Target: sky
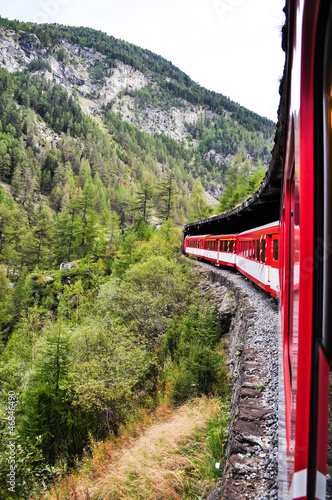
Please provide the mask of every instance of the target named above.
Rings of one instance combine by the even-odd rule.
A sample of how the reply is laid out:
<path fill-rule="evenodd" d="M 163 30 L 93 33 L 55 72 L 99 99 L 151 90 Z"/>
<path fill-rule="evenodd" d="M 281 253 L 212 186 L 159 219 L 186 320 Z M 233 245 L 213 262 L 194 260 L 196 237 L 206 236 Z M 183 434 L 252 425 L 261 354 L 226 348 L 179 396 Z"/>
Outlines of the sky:
<path fill-rule="evenodd" d="M 281 30 L 284 20 L 283 8 L 286 0 L 27 0 L 0 0 L 0 16 L 24 21 L 57 23 L 74 26 L 85 26 L 100 30 L 108 34 L 152 51 L 166 58 L 204 87 L 227 96 L 234 101 L 263 116 L 276 121 L 279 98 L 278 90 L 284 62 L 284 54 L 281 48 Z"/>

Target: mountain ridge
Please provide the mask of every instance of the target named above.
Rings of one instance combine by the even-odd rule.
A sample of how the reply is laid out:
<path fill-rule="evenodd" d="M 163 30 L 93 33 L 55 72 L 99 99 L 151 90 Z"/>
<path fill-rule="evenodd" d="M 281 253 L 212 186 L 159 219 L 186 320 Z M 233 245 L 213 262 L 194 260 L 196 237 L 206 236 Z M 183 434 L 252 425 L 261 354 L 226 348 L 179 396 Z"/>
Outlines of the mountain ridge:
<path fill-rule="evenodd" d="M 265 168 L 269 162 L 274 123 L 240 106 L 223 96 L 202 88 L 167 60 L 151 52 L 89 28 L 73 28 L 60 25 L 37 25 L 0 18 L 1 68 L 13 75 L 16 87 L 13 98 L 20 107 L 20 114 L 25 115 L 30 106 L 45 122 L 45 126 L 38 129 L 47 130 L 42 141 L 47 142 L 50 148 L 61 148 L 61 134 L 79 138 L 89 126 L 83 117 L 78 118 L 77 104 L 83 113 L 91 118 L 107 136 L 112 151 L 115 176 L 126 186 L 130 181 L 142 183 L 147 176 L 164 175 L 169 168 L 175 168 L 181 178 L 180 188 L 185 200 L 189 198 L 195 181 L 200 180 L 208 193 L 218 200 L 222 193 L 224 176 L 238 153 L 251 162 L 248 173 L 252 176 L 261 163 Z M 160 166 L 143 167 L 145 174 L 131 174 L 136 158 L 145 164 L 150 155 L 148 163 L 155 162 Z M 41 178 L 41 192 L 47 194 L 56 179 L 55 170 L 47 174 L 50 180 L 43 183 L 43 172 Z M 91 154 L 88 158 L 94 175 L 98 172 L 107 190 L 108 175 L 101 173 L 99 165 L 93 165 Z M 54 93 L 58 94 L 57 99 L 61 101 L 60 110 L 54 110 L 48 106 Z M 131 189 L 129 206 L 135 198 L 138 188 Z M 42 150 L 36 163 L 43 163 L 45 159 Z M 68 97 L 63 94 L 56 85 L 61 85 Z M 127 181 L 121 172 L 128 171 Z M 84 157 L 87 148 L 82 145 Z M 184 217 L 187 210 L 183 202 Z M 36 91 L 42 98 L 37 98 Z M 191 179 L 188 185 L 188 174 Z"/>

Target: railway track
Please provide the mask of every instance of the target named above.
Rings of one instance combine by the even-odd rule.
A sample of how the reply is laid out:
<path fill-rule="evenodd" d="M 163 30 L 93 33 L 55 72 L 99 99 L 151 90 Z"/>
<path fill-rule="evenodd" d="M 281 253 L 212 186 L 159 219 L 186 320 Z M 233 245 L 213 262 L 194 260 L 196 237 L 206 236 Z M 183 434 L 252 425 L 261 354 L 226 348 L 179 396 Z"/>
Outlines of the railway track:
<path fill-rule="evenodd" d="M 232 404 L 230 430 L 226 455 L 226 462 L 223 477 L 210 491 L 208 500 L 271 499 L 278 499 L 278 436 L 278 308 L 277 301 L 264 292 L 243 276 L 231 270 L 216 268 L 206 263 L 196 262 L 205 287 L 210 282 L 210 290 L 217 297 L 216 306 L 220 305 L 220 296 L 218 286 L 233 291 L 235 302 L 232 319 L 227 337 L 228 351 L 228 363 L 232 378 Z"/>

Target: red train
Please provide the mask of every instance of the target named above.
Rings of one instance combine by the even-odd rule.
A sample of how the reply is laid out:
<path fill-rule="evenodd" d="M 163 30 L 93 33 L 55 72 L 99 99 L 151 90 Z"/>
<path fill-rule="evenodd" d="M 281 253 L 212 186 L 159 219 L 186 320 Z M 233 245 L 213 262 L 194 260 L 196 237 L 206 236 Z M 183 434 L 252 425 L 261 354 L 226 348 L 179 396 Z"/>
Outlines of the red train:
<path fill-rule="evenodd" d="M 235 268 L 249 278 L 266 291 L 276 297 L 279 289 L 278 262 L 279 264 L 279 221 L 237 234 L 185 236 L 183 247 L 185 253 L 211 262 L 218 266 L 223 265 Z"/>
<path fill-rule="evenodd" d="M 282 155 L 283 159 L 279 192 L 279 222 L 267 226 L 263 213 L 254 210 L 268 193 L 273 175 L 269 169 L 264 185 L 253 199 L 229 213 L 185 226 L 184 252 L 221 264 L 234 266 L 272 294 L 278 296 L 280 302 L 281 350 L 284 394 L 279 404 L 279 420 L 285 423 L 285 439 L 280 437 L 281 446 L 279 498 L 321 500 L 332 497 L 331 466 L 328 462 L 328 446 L 332 449 L 329 438 L 329 387 L 332 353 L 332 0 L 287 0 L 285 9 L 287 22 L 284 37 L 287 41 L 284 89 L 283 115 L 279 119 L 279 127 L 282 131 Z M 246 217 L 250 217 L 249 208 L 252 215 L 257 213 L 264 221 L 243 232 L 238 227 L 243 219 L 249 227 Z M 195 236 L 199 231 L 209 233 L 212 226 L 216 235 Z"/>

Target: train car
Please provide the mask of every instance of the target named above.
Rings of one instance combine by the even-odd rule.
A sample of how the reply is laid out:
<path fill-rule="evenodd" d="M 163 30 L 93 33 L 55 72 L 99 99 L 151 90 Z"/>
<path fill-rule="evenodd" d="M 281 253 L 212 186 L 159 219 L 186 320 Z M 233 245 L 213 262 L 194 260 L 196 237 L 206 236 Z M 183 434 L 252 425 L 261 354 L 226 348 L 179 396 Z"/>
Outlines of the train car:
<path fill-rule="evenodd" d="M 198 258 L 202 258 L 205 256 L 203 255 L 204 251 L 205 239 L 206 235 L 200 235 L 198 236 L 186 236 L 184 239 L 183 245 L 183 249 L 184 253 L 188 255 L 192 255 Z"/>
<path fill-rule="evenodd" d="M 279 290 L 279 274 L 278 270 L 279 264 L 279 221 L 243 232 L 238 235 L 237 269 L 266 291 L 277 297 Z"/>
<path fill-rule="evenodd" d="M 332 493 L 328 478 L 327 457 L 329 400 L 329 369 L 332 357 L 332 305 L 331 301 L 332 273 L 331 246 L 332 224 L 332 1 L 318 0 L 294 0 L 288 2 L 288 46 L 286 80 L 287 96 L 284 165 L 281 205 L 280 264 L 280 296 L 286 432 L 286 461 L 283 456 L 279 467 L 287 463 L 286 478 L 280 490 L 279 498 L 323 500 Z"/>
<path fill-rule="evenodd" d="M 228 235 L 209 235 L 187 236 L 185 237 L 183 245 L 184 253 L 188 255 L 193 255 L 200 259 L 203 259 L 215 264 L 216 266 L 223 265 L 232 267 L 236 267 L 237 238 L 237 234 L 230 234 Z"/>
<path fill-rule="evenodd" d="M 231 267 L 236 267 L 237 257 L 237 235 L 233 234 L 228 235 L 209 235 L 205 237 L 205 247 L 204 258 L 207 260 L 213 262 L 217 266 L 223 265 Z"/>

